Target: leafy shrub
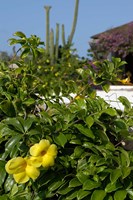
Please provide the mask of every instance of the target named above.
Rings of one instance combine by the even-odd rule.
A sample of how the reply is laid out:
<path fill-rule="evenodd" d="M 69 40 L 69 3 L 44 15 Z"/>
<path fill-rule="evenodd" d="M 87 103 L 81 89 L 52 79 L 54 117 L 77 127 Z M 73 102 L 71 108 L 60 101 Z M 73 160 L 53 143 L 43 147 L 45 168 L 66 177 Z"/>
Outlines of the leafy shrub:
<path fill-rule="evenodd" d="M 51 199 L 68 200 L 72 199 L 111 200 L 133 199 L 133 178 L 132 166 L 133 164 L 132 142 L 133 110 L 130 103 L 126 97 L 118 98 L 125 107 L 124 111 L 114 109 L 101 98 L 96 96 L 96 92 L 92 85 L 94 81 L 96 85 L 102 85 L 103 89 L 107 90 L 110 83 L 117 81 L 117 77 L 115 73 L 122 63 L 120 59 L 114 59 L 113 63 L 105 61 L 98 66 L 104 65 L 104 68 L 101 67 L 101 72 L 96 75 L 88 61 L 83 61 L 69 51 L 65 49 L 59 62 L 52 65 L 48 62 L 48 57 L 44 54 L 45 50 L 38 50 L 40 42 L 36 46 L 32 47 L 32 40 L 28 39 L 28 49 L 25 54 L 22 49 L 20 57 L 12 61 L 18 65 L 18 69 L 11 69 L 8 67 L 10 63 L 0 63 L 1 72 L 0 73 L 0 118 L 1 116 L 0 126 L 0 199 L 7 200 L 25 199 L 29 200 L 33 199 L 36 200 Z M 7 173 L 5 167 L 11 159 L 19 157 L 24 158 L 31 155 L 30 148 L 39 143 L 44 139 L 57 146 L 58 155 L 54 157 L 54 163 L 46 167 L 39 166 L 40 175 L 35 180 L 30 179 L 24 184 L 16 183 L 12 175 Z M 64 103 L 64 97 L 68 97 L 68 103 Z M 69 53 L 68 57 L 64 56 L 65 52 Z M 106 67 L 111 70 L 111 72 L 106 70 Z M 21 37 L 20 33 L 16 35 Z M 27 37 L 23 35 L 22 39 Z M 93 82 L 89 81 L 91 77 Z M 23 43 L 22 47 L 26 48 Z M 35 56 L 33 53 L 38 52 Z M 74 96 L 70 93 L 77 94 Z M 38 40 L 36 36 L 33 38 Z"/>

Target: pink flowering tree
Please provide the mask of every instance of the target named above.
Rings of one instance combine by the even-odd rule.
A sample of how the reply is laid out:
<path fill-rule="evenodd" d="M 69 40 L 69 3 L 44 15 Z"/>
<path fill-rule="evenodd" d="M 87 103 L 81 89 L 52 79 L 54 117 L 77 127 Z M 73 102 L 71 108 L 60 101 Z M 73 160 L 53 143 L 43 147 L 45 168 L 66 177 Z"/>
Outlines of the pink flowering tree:
<path fill-rule="evenodd" d="M 128 24 L 102 33 L 103 34 L 99 34 L 95 43 L 92 43 L 91 47 L 95 54 L 101 54 L 103 58 L 106 58 L 107 56 L 110 52 L 117 56 L 118 57 L 125 58 L 129 53 L 133 53 L 133 22 L 132 22 Z"/>

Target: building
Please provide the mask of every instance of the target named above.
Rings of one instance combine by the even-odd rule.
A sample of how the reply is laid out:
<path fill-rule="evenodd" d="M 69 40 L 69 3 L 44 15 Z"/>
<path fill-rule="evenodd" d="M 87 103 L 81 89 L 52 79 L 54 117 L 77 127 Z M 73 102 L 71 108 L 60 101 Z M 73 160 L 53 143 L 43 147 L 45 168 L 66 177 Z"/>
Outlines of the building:
<path fill-rule="evenodd" d="M 90 47 L 90 49 L 93 53 L 95 59 L 101 59 L 99 60 L 106 59 L 111 59 L 112 56 L 116 57 L 120 57 L 121 59 L 126 61 L 128 63 L 124 66 L 125 68 L 125 72 L 129 71 L 132 75 L 132 83 L 133 81 L 133 21 L 130 22 L 125 24 L 105 31 L 92 36 L 90 42 L 89 41 Z"/>

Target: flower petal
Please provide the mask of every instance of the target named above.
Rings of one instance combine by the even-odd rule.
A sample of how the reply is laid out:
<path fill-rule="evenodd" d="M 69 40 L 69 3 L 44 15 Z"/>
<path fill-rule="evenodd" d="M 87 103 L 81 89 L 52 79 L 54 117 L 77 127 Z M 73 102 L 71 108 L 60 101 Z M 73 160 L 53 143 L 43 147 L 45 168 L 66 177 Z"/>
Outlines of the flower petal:
<path fill-rule="evenodd" d="M 38 179 L 36 178 L 40 175 L 40 171 L 35 167 L 30 165 L 27 165 L 26 169 L 26 173 L 28 177 L 32 178 L 33 180 Z"/>
<path fill-rule="evenodd" d="M 39 144 L 35 144 L 31 147 L 30 148 L 30 154 L 33 156 L 39 156 L 40 154 L 40 149 Z"/>
<path fill-rule="evenodd" d="M 5 166 L 6 171 L 10 174 L 14 174 L 19 173 L 24 171 L 27 164 L 24 158 L 20 157 L 15 157 L 17 158 L 14 158 L 8 161 Z"/>
<path fill-rule="evenodd" d="M 29 158 L 30 165 L 32 165 L 37 168 L 41 166 L 42 162 L 42 157 L 40 156 L 36 157 L 32 156 Z"/>
<path fill-rule="evenodd" d="M 43 139 L 39 142 L 39 144 L 40 148 L 45 151 L 47 151 L 50 145 L 50 144 L 49 140 Z"/>
<path fill-rule="evenodd" d="M 47 168 L 48 167 L 55 165 L 54 164 L 54 157 L 47 154 L 43 156 L 42 166 Z"/>
<path fill-rule="evenodd" d="M 22 173 L 13 174 L 13 176 L 16 182 L 19 183 L 25 183 L 29 181 L 29 176 L 25 173 L 27 172 L 20 172 Z"/>
<path fill-rule="evenodd" d="M 56 157 L 57 155 L 57 146 L 54 144 L 50 145 L 50 146 L 47 152 L 48 155 Z"/>
<path fill-rule="evenodd" d="M 49 140 L 43 140 L 45 139 L 42 140 L 38 143 L 33 145 L 30 149 L 30 154 L 33 156 L 43 156 L 41 155 L 45 154 L 45 151 L 46 153 L 48 149 L 50 145 L 50 144 Z"/>

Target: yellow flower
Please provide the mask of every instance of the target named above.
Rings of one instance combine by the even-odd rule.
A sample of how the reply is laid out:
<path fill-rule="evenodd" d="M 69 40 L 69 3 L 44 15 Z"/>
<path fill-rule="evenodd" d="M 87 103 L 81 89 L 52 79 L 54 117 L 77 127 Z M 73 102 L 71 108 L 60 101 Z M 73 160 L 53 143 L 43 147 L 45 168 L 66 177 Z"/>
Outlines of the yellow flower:
<path fill-rule="evenodd" d="M 42 165 L 44 167 L 49 167 L 54 165 L 54 161 L 57 155 L 57 146 L 55 144 L 51 144 L 51 146 L 49 140 L 46 140 L 44 139 L 42 140 L 38 143 L 32 146 L 30 149 L 31 158 L 30 159 L 33 166 L 40 167 Z"/>
<path fill-rule="evenodd" d="M 8 161 L 6 165 L 5 166 L 6 171 L 10 174 L 13 174 L 13 176 L 16 182 L 19 183 L 26 183 L 31 177 L 34 181 L 40 174 L 40 172 L 34 165 L 33 167 L 32 163 L 29 158 L 15 157 L 17 158 L 14 158 Z"/>

